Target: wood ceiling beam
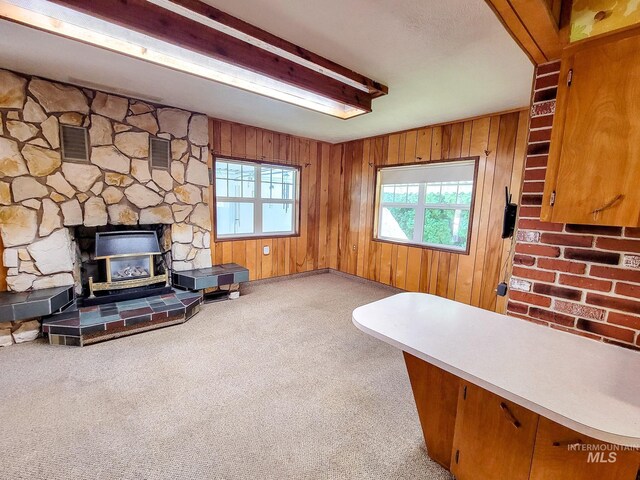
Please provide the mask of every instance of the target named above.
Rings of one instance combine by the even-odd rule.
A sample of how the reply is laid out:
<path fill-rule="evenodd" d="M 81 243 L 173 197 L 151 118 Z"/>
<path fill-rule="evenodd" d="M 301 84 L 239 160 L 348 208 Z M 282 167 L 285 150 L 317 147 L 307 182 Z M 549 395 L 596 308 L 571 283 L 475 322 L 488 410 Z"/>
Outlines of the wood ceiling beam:
<path fill-rule="evenodd" d="M 283 57 L 171 11 L 143 0 L 93 0 L 89 2 L 85 0 L 50 0 L 51 2 L 109 22 L 151 37 L 266 76 L 357 108 L 370 112 L 372 99 L 374 95 Z M 186 4 L 195 2 L 180 2 Z"/>
<path fill-rule="evenodd" d="M 367 77 L 281 38 L 222 11 L 199 0 L 171 0 L 172 3 L 185 7 L 192 11 L 271 45 L 312 63 L 348 78 L 367 87 L 374 98 L 388 94 L 388 87 Z"/>
<path fill-rule="evenodd" d="M 536 65 L 559 59 L 566 42 L 565 36 L 559 24 L 562 18 L 561 10 L 570 9 L 570 1 L 562 0 L 485 0 L 514 39 Z"/>

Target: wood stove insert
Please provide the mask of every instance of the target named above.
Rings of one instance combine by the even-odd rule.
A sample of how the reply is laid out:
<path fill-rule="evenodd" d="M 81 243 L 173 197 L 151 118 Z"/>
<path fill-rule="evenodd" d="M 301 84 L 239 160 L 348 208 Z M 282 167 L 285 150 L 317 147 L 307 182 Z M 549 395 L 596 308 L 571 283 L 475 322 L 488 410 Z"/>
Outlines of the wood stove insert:
<path fill-rule="evenodd" d="M 96 298 L 96 292 L 106 292 L 119 291 L 163 284 L 168 286 L 168 276 L 162 260 L 162 253 L 160 249 L 156 233 L 152 231 L 116 231 L 112 232 L 97 232 L 95 239 L 95 259 L 101 262 L 99 271 L 101 279 L 96 282 L 93 277 L 89 277 L 90 299 Z M 158 271 L 159 264 L 163 272 Z"/>

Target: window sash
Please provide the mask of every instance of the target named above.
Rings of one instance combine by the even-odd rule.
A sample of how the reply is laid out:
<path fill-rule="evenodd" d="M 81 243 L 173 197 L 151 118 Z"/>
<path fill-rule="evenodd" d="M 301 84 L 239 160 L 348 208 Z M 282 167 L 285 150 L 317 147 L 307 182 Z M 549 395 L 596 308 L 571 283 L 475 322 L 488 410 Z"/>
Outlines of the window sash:
<path fill-rule="evenodd" d="M 431 243 L 423 241 L 423 237 L 425 224 L 425 214 L 427 210 L 435 209 L 440 210 L 449 210 L 467 212 L 471 212 L 471 205 L 457 205 L 447 204 L 443 205 L 435 204 L 424 204 L 420 205 L 412 204 L 388 203 L 380 203 L 378 210 L 378 222 L 376 238 L 393 242 L 419 245 L 433 247 L 455 251 L 465 251 L 471 238 L 467 238 L 467 245 L 461 247 L 439 243 Z M 407 208 L 415 211 L 414 229 L 412 238 L 406 240 L 401 238 L 386 236 L 381 233 L 382 218 L 385 207 L 390 208 Z M 466 231 L 469 232 L 471 224 Z"/>
<path fill-rule="evenodd" d="M 435 182 L 428 181 L 416 183 L 415 178 L 411 181 L 403 184 L 399 183 L 383 183 L 383 172 L 391 170 L 398 167 L 387 167 L 377 170 L 377 202 L 376 221 L 374 237 L 381 240 L 397 243 L 416 245 L 455 252 L 466 252 L 470 246 L 472 222 L 471 213 L 475 196 L 475 181 L 471 185 L 471 200 L 469 204 L 449 203 L 428 203 L 426 197 L 427 185 Z M 467 241 L 464 247 L 439 243 L 431 243 L 423 241 L 425 225 L 425 215 L 428 210 L 460 210 L 462 215 L 467 211 L 469 215 L 469 222 L 467 228 Z M 405 239 L 382 235 L 382 222 L 385 208 L 402 208 L 414 210 L 414 217 L 413 234 L 411 238 Z M 413 185 L 419 184 L 418 202 L 405 202 L 383 201 L 383 191 L 385 186 L 394 185 Z M 458 183 L 469 183 L 469 178 L 461 178 Z M 411 167 L 400 167 L 407 170 Z"/>
<path fill-rule="evenodd" d="M 218 202 L 237 203 L 247 203 L 253 205 L 253 233 L 219 233 L 217 220 L 215 225 L 216 239 L 227 239 L 260 237 L 278 237 L 296 235 L 298 231 L 299 221 L 298 217 L 299 207 L 300 172 L 297 168 L 288 166 L 256 162 L 246 162 L 220 157 L 215 161 L 231 164 L 252 166 L 255 170 L 253 180 L 237 179 L 229 179 L 228 176 L 218 178 L 224 181 L 230 180 L 254 184 L 254 197 L 219 195 L 216 191 L 216 221 Z M 291 185 L 293 190 L 292 199 L 269 198 L 262 198 L 262 168 L 269 169 L 278 169 L 292 173 L 292 184 L 280 182 L 275 182 L 276 184 Z M 264 204 L 279 204 L 291 206 L 291 221 L 292 229 L 284 231 L 264 231 L 263 216 L 263 208 Z M 214 179 L 214 184 L 218 179 L 217 174 Z M 274 182 L 263 182 L 271 185 Z"/>

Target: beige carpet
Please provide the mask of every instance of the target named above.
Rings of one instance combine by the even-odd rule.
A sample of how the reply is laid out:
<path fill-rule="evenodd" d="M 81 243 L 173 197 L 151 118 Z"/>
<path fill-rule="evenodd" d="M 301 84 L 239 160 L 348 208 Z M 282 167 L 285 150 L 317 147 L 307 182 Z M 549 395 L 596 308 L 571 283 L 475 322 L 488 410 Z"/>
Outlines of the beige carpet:
<path fill-rule="evenodd" d="M 82 348 L 50 346 L 41 341 L 0 349 L 0 479 L 451 479 L 448 473 L 427 458 L 401 352 L 356 330 L 351 321 L 351 311 L 357 306 L 393 294 L 389 289 L 333 274 L 323 274 L 245 287 L 241 299 L 207 305 L 188 323 Z"/>

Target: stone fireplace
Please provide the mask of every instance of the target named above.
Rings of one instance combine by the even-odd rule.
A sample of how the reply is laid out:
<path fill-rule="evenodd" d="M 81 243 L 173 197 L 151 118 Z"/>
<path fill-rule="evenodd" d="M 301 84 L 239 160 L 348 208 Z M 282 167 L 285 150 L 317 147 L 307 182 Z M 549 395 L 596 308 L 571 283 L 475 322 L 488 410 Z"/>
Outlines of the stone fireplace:
<path fill-rule="evenodd" d="M 160 242 L 169 268 L 178 271 L 211 266 L 208 156 L 209 150 L 208 119 L 204 115 L 11 72 L 0 69 L 0 234 L 5 248 L 3 257 L 9 291 L 19 292 L 73 284 L 79 294 L 82 290 L 81 255 L 77 227 L 90 228 L 155 225 L 161 227 Z M 88 158 L 83 162 L 65 160 L 61 145 L 61 129 L 63 125 L 87 128 Z M 155 168 L 150 161 L 150 143 L 153 138 L 169 141 L 169 163 L 163 168 Z"/>

